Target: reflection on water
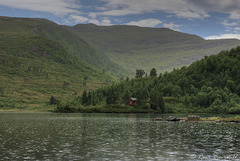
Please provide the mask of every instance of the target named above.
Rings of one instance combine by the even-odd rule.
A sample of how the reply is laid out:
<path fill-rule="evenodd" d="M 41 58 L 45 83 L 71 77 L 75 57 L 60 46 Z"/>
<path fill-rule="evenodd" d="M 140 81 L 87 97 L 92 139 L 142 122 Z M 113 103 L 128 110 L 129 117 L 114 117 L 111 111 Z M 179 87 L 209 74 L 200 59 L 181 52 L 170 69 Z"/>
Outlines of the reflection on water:
<path fill-rule="evenodd" d="M 155 116 L 139 114 L 66 114 L 44 113 L 0 113 L 0 160 L 4 161 L 7 160 L 145 160 L 236 160 L 240 160 L 240 124 L 213 123 L 195 122 L 165 122 L 167 121 L 157 122 L 151 120 Z"/>

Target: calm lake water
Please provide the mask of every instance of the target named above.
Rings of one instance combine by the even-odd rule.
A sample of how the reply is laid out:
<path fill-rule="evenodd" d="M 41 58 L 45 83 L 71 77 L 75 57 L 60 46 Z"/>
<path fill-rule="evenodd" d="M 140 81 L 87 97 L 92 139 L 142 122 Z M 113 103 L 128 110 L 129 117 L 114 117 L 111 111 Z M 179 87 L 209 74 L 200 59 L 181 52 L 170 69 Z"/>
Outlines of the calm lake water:
<path fill-rule="evenodd" d="M 67 114 L 45 113 L 12 113 L 0 112 L 0 161 L 13 160 L 140 160 L 144 161 L 149 160 L 240 160 L 240 124 L 228 123 L 187 122 L 169 122 L 163 121 L 159 122 L 153 121 L 153 115 L 145 114 Z M 164 115 L 161 117 L 168 117 Z"/>

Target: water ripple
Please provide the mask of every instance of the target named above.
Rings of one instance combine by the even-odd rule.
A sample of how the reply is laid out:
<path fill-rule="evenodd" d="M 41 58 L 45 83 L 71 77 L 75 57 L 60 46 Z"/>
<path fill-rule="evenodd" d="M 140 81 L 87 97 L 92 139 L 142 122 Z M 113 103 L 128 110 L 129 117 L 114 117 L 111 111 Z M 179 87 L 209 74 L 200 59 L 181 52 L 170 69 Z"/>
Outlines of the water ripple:
<path fill-rule="evenodd" d="M 0 161 L 11 160 L 145 160 L 236 160 L 240 159 L 240 124 L 234 124 L 199 123 L 193 122 L 165 122 L 167 121 L 158 122 L 152 121 L 152 117 L 148 115 L 135 115 L 121 114 L 117 115 L 111 114 L 67 114 L 35 113 L 0 113 L 0 152 Z"/>

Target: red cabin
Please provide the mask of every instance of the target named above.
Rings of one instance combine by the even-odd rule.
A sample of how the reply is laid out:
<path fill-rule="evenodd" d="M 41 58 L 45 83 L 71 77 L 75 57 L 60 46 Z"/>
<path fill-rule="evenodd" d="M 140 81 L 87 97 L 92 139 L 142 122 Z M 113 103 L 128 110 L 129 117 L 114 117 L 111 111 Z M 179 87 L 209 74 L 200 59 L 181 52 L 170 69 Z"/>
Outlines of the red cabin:
<path fill-rule="evenodd" d="M 136 98 L 130 98 L 130 100 L 126 101 L 126 105 L 130 106 L 134 106 L 137 100 Z"/>

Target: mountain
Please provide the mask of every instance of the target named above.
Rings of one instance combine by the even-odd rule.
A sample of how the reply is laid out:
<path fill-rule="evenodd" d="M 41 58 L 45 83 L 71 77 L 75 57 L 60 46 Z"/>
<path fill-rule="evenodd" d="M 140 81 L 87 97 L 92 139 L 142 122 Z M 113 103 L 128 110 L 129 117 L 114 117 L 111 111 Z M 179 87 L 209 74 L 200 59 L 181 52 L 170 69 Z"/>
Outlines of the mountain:
<path fill-rule="evenodd" d="M 105 84 L 106 81 L 115 80 L 111 75 L 103 72 L 101 68 L 97 69 L 98 63 L 103 64 L 107 64 L 107 58 L 98 58 L 98 55 L 92 47 L 85 41 L 77 36 L 71 31 L 50 21 L 43 19 L 32 19 L 18 18 L 0 17 L 0 108 L 13 108 L 11 107 L 24 108 L 26 107 L 31 108 L 39 107 L 47 103 L 52 95 L 58 98 L 66 99 L 70 99 L 82 93 L 84 89 L 90 90 L 95 89 Z M 91 60 L 96 63 L 96 68 L 87 62 Z"/>
<path fill-rule="evenodd" d="M 214 54 L 219 51 L 239 44 L 239 40 L 225 40 L 207 41 L 197 36 L 183 33 L 164 28 L 160 29 L 144 28 L 133 26 L 98 26 L 91 24 L 71 26 L 66 26 L 58 25 L 46 19 L 39 19 L 0 17 L 0 108 L 10 108 L 14 107 L 23 108 L 36 108 L 45 107 L 46 102 L 49 102 L 50 97 L 59 98 L 64 100 L 73 98 L 80 95 L 85 90 L 90 91 L 105 85 L 112 81 L 116 81 L 116 77 L 127 76 L 133 76 L 138 68 L 148 71 L 154 67 L 159 71 L 171 70 L 175 67 L 179 67 L 184 65 L 188 65 L 193 61 L 198 59 L 206 55 Z"/>
<path fill-rule="evenodd" d="M 78 57 L 85 62 L 101 70 L 103 70 L 112 74 L 113 75 L 120 77 L 120 75 L 124 75 L 128 74 L 128 71 L 123 69 L 123 68 L 116 64 L 112 62 L 104 52 L 97 50 L 90 45 L 83 39 L 80 36 L 75 30 L 71 30 L 64 26 L 58 25 L 52 22 L 48 21 L 48 23 L 42 23 L 35 27 L 35 31 L 40 34 L 40 33 L 47 37 L 56 41 L 60 43 L 66 49 L 72 54 Z"/>
<path fill-rule="evenodd" d="M 194 61 L 204 57 L 204 56 L 218 53 L 222 50 L 229 49 L 238 45 L 240 45 L 240 41 L 236 39 L 222 40 L 205 40 L 198 36 L 179 32 L 164 28 L 146 28 L 142 27 L 121 25 L 111 26 L 99 26 L 92 24 L 80 24 L 69 28 L 71 28 L 78 32 L 81 37 L 98 50 L 103 52 L 115 63 L 126 68 L 134 74 L 137 69 L 142 69 L 148 72 L 154 67 L 161 72 L 169 71 L 175 68 L 191 64 Z"/>
<path fill-rule="evenodd" d="M 108 87 L 100 88 L 96 91 L 84 92 L 82 96 L 65 105 L 58 106 L 57 110 L 61 111 L 90 112 L 146 112 L 169 113 L 175 112 L 176 113 L 226 113 L 239 114 L 240 112 L 240 46 L 239 46 L 228 51 L 222 51 L 216 55 L 206 56 L 202 59 L 180 69 L 176 69 L 169 73 L 167 72 L 158 76 L 152 76 L 123 81 Z M 137 102 L 135 107 L 125 106 L 125 102 L 131 98 L 135 98 Z"/>

